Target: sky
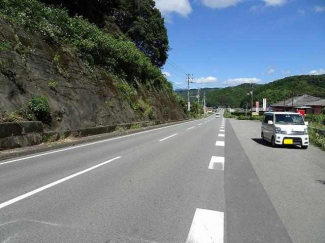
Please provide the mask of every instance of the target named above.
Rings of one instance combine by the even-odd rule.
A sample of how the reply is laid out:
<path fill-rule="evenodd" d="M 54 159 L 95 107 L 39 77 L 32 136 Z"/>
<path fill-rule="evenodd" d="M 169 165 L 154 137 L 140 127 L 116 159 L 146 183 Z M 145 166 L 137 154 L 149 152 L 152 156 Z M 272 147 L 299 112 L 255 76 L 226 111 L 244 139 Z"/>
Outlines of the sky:
<path fill-rule="evenodd" d="M 314 75 L 325 74 L 325 0 L 155 0 L 156 6 L 164 16 L 170 44 L 169 58 L 163 70 L 166 76 L 174 85 L 175 89 L 187 87 L 186 74 L 193 74 L 193 83 L 190 88 L 219 87 L 233 86 L 243 83 L 266 83 L 289 76 L 305 74 L 310 74 Z"/>

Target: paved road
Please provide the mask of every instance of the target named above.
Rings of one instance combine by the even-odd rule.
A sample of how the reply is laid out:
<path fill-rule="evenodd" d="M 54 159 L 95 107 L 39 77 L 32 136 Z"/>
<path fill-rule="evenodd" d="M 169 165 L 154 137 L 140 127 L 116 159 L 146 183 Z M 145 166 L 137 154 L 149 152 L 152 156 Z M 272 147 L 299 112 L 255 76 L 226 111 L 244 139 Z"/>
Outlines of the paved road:
<path fill-rule="evenodd" d="M 273 149 L 255 139 L 257 123 L 230 121 L 211 117 L 205 119 L 83 145 L 50 153 L 0 162 L 0 242 L 132 242 L 186 243 L 195 242 L 320 242 L 325 243 L 324 197 L 325 186 L 320 182 L 325 179 L 324 153 L 312 147 L 308 150 L 288 149 Z"/>

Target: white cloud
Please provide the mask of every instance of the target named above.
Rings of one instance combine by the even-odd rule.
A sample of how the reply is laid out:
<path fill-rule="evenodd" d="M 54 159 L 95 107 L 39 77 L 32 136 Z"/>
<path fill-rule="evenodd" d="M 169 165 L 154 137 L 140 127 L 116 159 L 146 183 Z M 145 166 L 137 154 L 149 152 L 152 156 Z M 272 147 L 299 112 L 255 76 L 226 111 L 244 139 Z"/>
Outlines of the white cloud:
<path fill-rule="evenodd" d="M 209 83 L 213 83 L 217 82 L 218 79 L 215 77 L 209 76 L 205 78 L 204 77 L 194 80 L 194 83 L 201 84 Z"/>
<path fill-rule="evenodd" d="M 306 11 L 303 9 L 299 9 L 298 12 L 298 14 L 303 16 L 306 15 Z"/>
<path fill-rule="evenodd" d="M 275 73 L 275 69 L 271 68 L 267 71 L 267 74 L 271 75 Z"/>
<path fill-rule="evenodd" d="M 315 6 L 314 9 L 315 12 L 320 13 L 325 12 L 325 6 Z"/>
<path fill-rule="evenodd" d="M 263 0 L 266 4 L 268 6 L 281 6 L 287 3 L 287 0 Z"/>
<path fill-rule="evenodd" d="M 164 17 L 167 17 L 167 21 L 170 20 L 171 17 L 169 16 L 173 13 L 176 13 L 184 17 L 188 16 L 192 11 L 192 8 L 190 4 L 189 0 L 155 0 L 156 4 L 156 7 L 160 10 Z"/>
<path fill-rule="evenodd" d="M 289 70 L 285 70 L 280 72 L 285 76 L 290 76 L 291 75 L 291 71 Z"/>
<path fill-rule="evenodd" d="M 201 0 L 204 5 L 211 8 L 217 8 L 222 9 L 220 8 L 225 8 L 233 6 L 235 6 L 243 0 Z"/>
<path fill-rule="evenodd" d="M 165 77 L 167 78 L 171 77 L 171 74 L 168 72 L 162 72 Z"/>
<path fill-rule="evenodd" d="M 225 82 L 222 84 L 229 85 L 238 85 L 246 83 L 258 83 L 262 80 L 261 79 L 255 78 L 236 78 L 234 79 L 229 79 Z"/>
<path fill-rule="evenodd" d="M 308 74 L 313 75 L 321 75 L 325 74 L 325 69 L 319 69 L 317 70 L 313 70 Z"/>

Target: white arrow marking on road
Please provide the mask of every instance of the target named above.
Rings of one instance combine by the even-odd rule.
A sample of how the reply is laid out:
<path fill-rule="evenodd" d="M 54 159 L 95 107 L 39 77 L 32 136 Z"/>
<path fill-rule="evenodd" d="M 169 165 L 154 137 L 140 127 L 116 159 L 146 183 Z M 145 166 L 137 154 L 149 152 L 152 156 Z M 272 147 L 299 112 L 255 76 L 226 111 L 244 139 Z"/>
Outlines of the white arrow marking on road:
<path fill-rule="evenodd" d="M 197 208 L 195 213 L 189 233 L 187 238 L 186 243 L 224 243 L 224 213 L 222 212 L 215 211 Z"/>
<path fill-rule="evenodd" d="M 12 204 L 29 197 L 40 192 L 50 188 L 66 181 L 83 174 L 102 166 L 107 164 L 113 161 L 121 158 L 121 156 L 120 156 L 118 157 L 117 157 L 107 161 L 94 166 L 87 169 L 71 175 L 57 181 L 56 181 L 44 186 L 22 195 L 5 202 L 0 204 L 0 209 L 1 209 Z"/>
<path fill-rule="evenodd" d="M 225 158 L 223 157 L 216 156 L 212 156 L 211 161 L 210 159 L 209 169 L 214 170 L 224 170 L 224 168 Z"/>
<path fill-rule="evenodd" d="M 158 141 L 160 141 L 160 142 L 168 139 L 177 135 L 179 134 L 177 133 L 175 134 L 174 134 L 165 138 L 164 138 Z"/>

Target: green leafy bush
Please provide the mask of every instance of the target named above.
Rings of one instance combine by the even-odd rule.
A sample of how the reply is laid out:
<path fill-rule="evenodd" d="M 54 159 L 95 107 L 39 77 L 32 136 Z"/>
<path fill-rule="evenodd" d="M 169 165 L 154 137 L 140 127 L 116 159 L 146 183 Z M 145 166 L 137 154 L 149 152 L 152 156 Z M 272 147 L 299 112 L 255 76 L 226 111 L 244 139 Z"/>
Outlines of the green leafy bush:
<path fill-rule="evenodd" d="M 307 114 L 305 117 L 305 120 L 312 123 L 320 124 L 325 125 L 325 115 L 308 114 Z"/>
<path fill-rule="evenodd" d="M 41 121 L 46 124 L 50 124 L 51 123 L 51 119 L 50 108 L 48 101 L 46 97 L 34 97 L 30 99 L 29 104 L 29 109 L 33 112 L 37 119 Z"/>
<path fill-rule="evenodd" d="M 321 148 L 325 151 L 325 138 L 324 134 L 319 133 L 317 130 L 318 129 L 309 129 L 308 133 L 309 133 L 310 142 L 315 145 Z"/>
<path fill-rule="evenodd" d="M 8 42 L 4 41 L 0 41 L 0 52 L 6 51 L 10 49 L 11 48 L 11 44 Z"/>

